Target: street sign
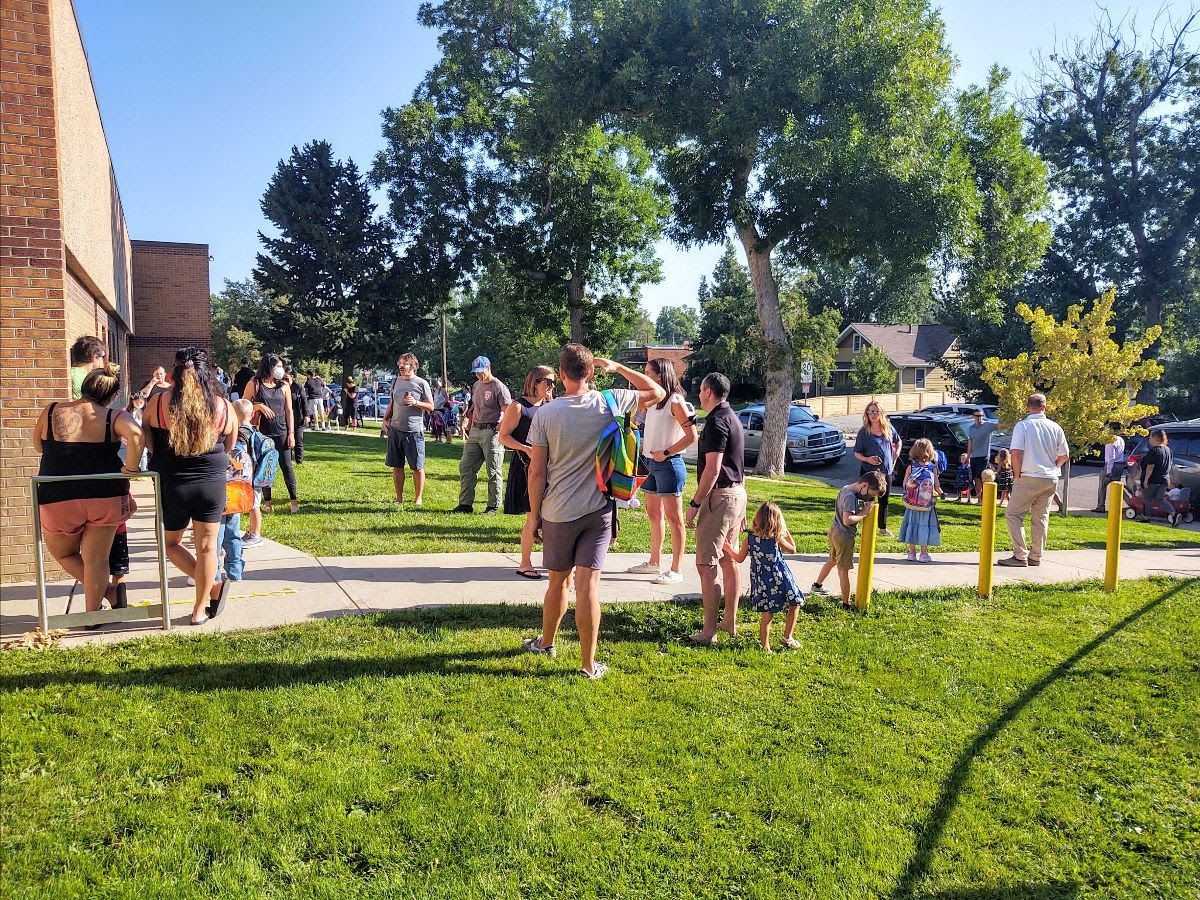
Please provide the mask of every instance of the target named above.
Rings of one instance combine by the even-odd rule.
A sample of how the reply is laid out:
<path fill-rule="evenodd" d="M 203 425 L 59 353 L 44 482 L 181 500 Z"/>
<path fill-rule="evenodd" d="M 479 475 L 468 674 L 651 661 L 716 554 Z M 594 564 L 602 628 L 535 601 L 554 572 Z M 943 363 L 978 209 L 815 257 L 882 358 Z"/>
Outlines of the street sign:
<path fill-rule="evenodd" d="M 813 379 L 813 374 L 814 370 L 813 363 L 813 357 L 807 354 L 802 357 L 801 364 L 801 380 L 803 393 L 807 398 Z"/>

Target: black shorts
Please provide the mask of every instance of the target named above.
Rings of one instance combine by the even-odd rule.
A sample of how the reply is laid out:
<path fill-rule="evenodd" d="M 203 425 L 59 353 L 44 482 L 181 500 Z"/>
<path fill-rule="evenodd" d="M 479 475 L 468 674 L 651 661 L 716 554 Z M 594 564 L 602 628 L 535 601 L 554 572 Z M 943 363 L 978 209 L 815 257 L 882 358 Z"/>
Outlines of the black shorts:
<path fill-rule="evenodd" d="M 186 483 L 171 482 L 168 477 L 161 480 L 163 528 L 167 531 L 180 531 L 186 528 L 189 522 L 218 523 L 222 520 L 226 503 L 226 483 L 225 478 Z"/>
<path fill-rule="evenodd" d="M 971 457 L 970 462 L 972 477 L 975 480 L 980 480 L 982 473 L 987 467 L 989 461 L 987 457 Z"/>

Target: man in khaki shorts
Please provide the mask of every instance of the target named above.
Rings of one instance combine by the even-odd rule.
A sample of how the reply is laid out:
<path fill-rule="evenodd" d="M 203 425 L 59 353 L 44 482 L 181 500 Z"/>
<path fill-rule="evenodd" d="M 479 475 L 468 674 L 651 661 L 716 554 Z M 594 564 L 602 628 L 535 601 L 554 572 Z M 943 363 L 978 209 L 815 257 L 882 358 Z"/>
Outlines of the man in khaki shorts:
<path fill-rule="evenodd" d="M 702 381 L 699 396 L 707 415 L 698 443 L 698 486 L 687 513 L 687 526 L 696 528 L 696 563 L 701 582 L 704 617 L 702 630 L 689 638 L 697 644 L 714 645 L 718 628 L 734 636 L 740 593 L 740 574 L 737 562 L 723 552 L 724 543 L 739 545 L 739 532 L 745 527 L 746 495 L 744 485 L 744 439 L 741 423 L 727 401 L 730 385 L 728 378 L 719 373 L 709 373 Z M 724 617 L 719 623 L 717 617 L 723 592 L 724 599 Z M 724 586 L 718 583 L 718 566 Z"/>

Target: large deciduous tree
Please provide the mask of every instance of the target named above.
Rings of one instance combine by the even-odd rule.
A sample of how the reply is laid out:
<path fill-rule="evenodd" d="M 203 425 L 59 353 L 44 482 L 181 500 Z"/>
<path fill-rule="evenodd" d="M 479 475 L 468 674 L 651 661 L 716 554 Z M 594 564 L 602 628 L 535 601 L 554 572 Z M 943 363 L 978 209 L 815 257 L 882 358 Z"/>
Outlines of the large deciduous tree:
<path fill-rule="evenodd" d="M 674 345 L 690 344 L 696 340 L 699 332 L 699 316 L 695 307 L 666 305 L 661 308 L 655 323 L 655 332 L 657 340 Z"/>
<path fill-rule="evenodd" d="M 1151 327 L 1163 324 L 1172 309 L 1197 302 L 1187 278 L 1185 260 L 1200 238 L 1200 53 L 1188 46 L 1198 16 L 1195 12 L 1180 22 L 1166 23 L 1147 38 L 1140 37 L 1134 24 L 1116 26 L 1107 20 L 1090 39 L 1080 41 L 1051 55 L 1040 68 L 1041 87 L 1028 112 L 1032 142 L 1050 167 L 1052 187 L 1061 200 L 1049 261 L 1067 276 L 1062 279 L 1076 300 L 1095 296 L 1105 284 L 1118 284 L 1134 302 L 1117 311 L 1117 323 L 1123 329 L 1135 324 Z M 1145 381 L 1140 400 L 1156 402 L 1155 380 Z M 1147 349 L 1153 357 L 1159 351 L 1156 343 Z"/>
<path fill-rule="evenodd" d="M 479 276 L 493 259 L 501 258 L 508 274 L 528 282 L 532 289 L 515 293 L 541 315 L 562 316 L 573 340 L 588 342 L 599 317 L 635 318 L 640 285 L 660 278 L 654 248 L 668 210 L 665 191 L 654 174 L 647 149 L 637 137 L 608 132 L 593 121 L 562 124 L 533 103 L 546 76 L 542 57 L 553 53 L 567 24 L 554 3 L 490 0 L 449 0 L 420 7 L 421 22 L 438 30 L 442 56 L 405 107 L 384 110 L 385 149 L 377 156 L 372 177 L 387 188 L 392 218 L 403 243 L 434 248 L 439 270 L 459 284 Z"/>
<path fill-rule="evenodd" d="M 288 158 L 280 162 L 261 200 L 261 210 L 277 231 L 274 236 L 258 233 L 265 252 L 258 254 L 253 279 L 278 302 L 271 306 L 270 331 L 297 357 L 340 362 L 344 377 L 352 373 L 355 363 L 374 361 L 371 356 L 387 356 L 395 345 L 421 328 L 421 318 L 397 288 L 388 227 L 376 218 L 368 186 L 352 160 L 336 160 L 329 142 L 315 141 L 293 150 Z"/>
<path fill-rule="evenodd" d="M 783 470 L 788 407 L 794 386 L 792 343 L 785 324 L 773 258 L 782 249 L 809 267 L 831 260 L 886 260 L 901 267 L 929 255 L 956 217 L 969 216 L 971 201 L 962 161 L 940 102 L 952 66 L 940 23 L 923 0 L 660 0 L 628 4 L 615 0 L 596 13 L 566 57 L 561 84 L 574 83 L 574 95 L 592 95 L 611 113 L 622 116 L 662 150 L 657 162 L 675 203 L 670 235 L 682 245 L 723 241 L 731 228 L 746 255 L 764 347 L 767 414 L 757 471 L 777 474 Z"/>

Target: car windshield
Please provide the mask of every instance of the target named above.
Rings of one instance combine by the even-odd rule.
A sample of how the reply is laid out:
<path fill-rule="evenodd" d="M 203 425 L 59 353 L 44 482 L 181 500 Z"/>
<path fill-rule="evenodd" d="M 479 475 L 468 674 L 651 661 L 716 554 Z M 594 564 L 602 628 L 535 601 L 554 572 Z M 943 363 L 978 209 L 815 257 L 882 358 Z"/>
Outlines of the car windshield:
<path fill-rule="evenodd" d="M 806 424 L 817 420 L 809 410 L 802 407 L 794 406 L 790 408 L 789 419 L 789 425 Z"/>
<path fill-rule="evenodd" d="M 968 436 L 964 427 L 956 422 L 952 422 L 948 424 L 957 441 L 965 446 L 968 440 Z"/>

